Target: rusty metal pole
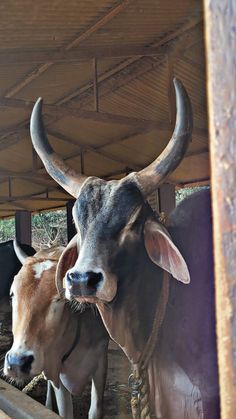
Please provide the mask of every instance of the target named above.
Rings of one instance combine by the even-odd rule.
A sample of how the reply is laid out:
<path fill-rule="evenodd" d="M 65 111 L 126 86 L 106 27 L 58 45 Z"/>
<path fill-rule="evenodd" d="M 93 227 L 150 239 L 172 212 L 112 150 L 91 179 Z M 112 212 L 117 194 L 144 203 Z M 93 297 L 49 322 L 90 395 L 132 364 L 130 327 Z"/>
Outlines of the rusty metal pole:
<path fill-rule="evenodd" d="M 236 418 L 236 4 L 235 0 L 204 0 L 205 14 L 206 38 L 207 75 L 208 87 L 208 103 L 210 126 L 210 140 L 212 183 L 212 193 L 214 236 L 215 275 L 217 324 L 218 352 L 221 401 L 221 419 L 231 419 Z"/>

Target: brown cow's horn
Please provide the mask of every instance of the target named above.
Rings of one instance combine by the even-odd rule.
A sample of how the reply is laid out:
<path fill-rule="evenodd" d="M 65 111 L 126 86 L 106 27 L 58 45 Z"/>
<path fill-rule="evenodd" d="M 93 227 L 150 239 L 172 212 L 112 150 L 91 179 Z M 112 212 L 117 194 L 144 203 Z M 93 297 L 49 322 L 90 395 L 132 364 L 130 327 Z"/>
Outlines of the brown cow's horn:
<path fill-rule="evenodd" d="M 53 179 L 63 187 L 69 193 L 76 198 L 78 196 L 80 188 L 86 177 L 82 175 L 78 174 L 72 169 L 64 163 L 63 159 L 58 156 L 54 151 L 49 143 L 44 127 L 42 116 L 42 105 L 43 101 L 40 97 L 35 104 L 32 112 L 30 124 L 30 129 L 32 141 L 34 147 L 36 151 L 42 160 L 47 171 Z"/>
<path fill-rule="evenodd" d="M 178 79 L 173 79 L 176 95 L 176 106 L 177 110 L 175 130 L 168 144 L 158 158 L 147 167 L 135 174 L 137 180 L 140 186 L 142 192 L 146 197 L 157 188 L 171 172 L 175 170 L 183 158 L 191 139 L 193 122 L 192 121 L 192 112 L 191 103 L 187 93 L 182 83 Z"/>
<path fill-rule="evenodd" d="M 21 263 L 23 266 L 23 264 L 27 258 L 28 256 L 23 250 L 20 245 L 16 239 L 15 240 L 14 238 L 13 243 L 14 250 L 18 259 Z"/>

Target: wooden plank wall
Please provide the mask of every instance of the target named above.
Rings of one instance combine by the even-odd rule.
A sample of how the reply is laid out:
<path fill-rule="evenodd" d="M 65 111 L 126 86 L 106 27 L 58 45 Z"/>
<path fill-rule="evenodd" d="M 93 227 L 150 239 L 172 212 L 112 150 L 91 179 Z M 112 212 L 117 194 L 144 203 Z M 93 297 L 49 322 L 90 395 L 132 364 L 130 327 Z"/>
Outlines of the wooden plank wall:
<path fill-rule="evenodd" d="M 205 10 L 208 95 L 208 106 L 210 122 L 210 144 L 212 179 L 212 194 L 214 234 L 215 277 L 218 349 L 221 401 L 221 415 L 222 419 L 236 418 L 236 280 L 236 152 L 236 18 L 236 0 L 204 0 Z"/>

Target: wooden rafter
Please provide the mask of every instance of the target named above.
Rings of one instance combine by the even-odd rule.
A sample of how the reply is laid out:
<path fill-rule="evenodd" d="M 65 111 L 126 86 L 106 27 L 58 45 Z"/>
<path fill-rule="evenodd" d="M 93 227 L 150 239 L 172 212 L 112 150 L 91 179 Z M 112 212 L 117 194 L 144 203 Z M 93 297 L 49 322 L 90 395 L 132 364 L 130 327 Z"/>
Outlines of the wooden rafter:
<path fill-rule="evenodd" d="M 97 64 L 97 60 L 96 56 L 93 60 L 93 75 L 94 93 L 94 109 L 97 113 L 99 110 L 99 103 L 98 86 L 98 79 Z"/>
<path fill-rule="evenodd" d="M 175 55 L 174 55 L 170 53 L 168 54 L 167 55 L 167 62 L 168 82 L 168 104 L 169 114 L 169 118 L 171 125 L 173 125 L 175 121 L 176 106 L 175 103 L 175 95 L 173 82 L 174 74 L 174 69 Z"/>
<path fill-rule="evenodd" d="M 177 48 L 177 42 L 184 49 L 188 47 L 188 43 L 192 44 L 192 40 L 195 36 L 196 30 L 198 31 L 200 26 L 202 28 L 202 18 L 199 16 L 189 19 L 188 23 L 185 23 L 172 32 L 167 34 L 166 36 L 154 44 L 155 50 L 160 52 L 159 58 L 165 59 L 165 54 L 169 52 L 174 48 Z M 98 83 L 103 84 L 113 79 L 117 75 L 129 68 L 130 70 L 128 73 L 123 75 L 122 79 L 116 80 L 116 88 L 118 88 L 122 85 L 139 76 L 145 72 L 143 67 L 139 70 L 136 65 L 137 61 L 143 58 L 142 54 L 123 61 L 114 67 L 98 77 Z M 90 82 L 66 95 L 56 102 L 60 104 L 66 103 L 79 97 L 82 106 L 81 99 L 82 95 L 88 92 L 92 95 L 93 83 Z M 155 65 L 154 62 L 147 65 L 147 71 Z M 110 92 L 110 85 L 103 94 L 106 94 Z"/>
<path fill-rule="evenodd" d="M 65 202 L 71 199 L 67 196 L 59 198 L 51 198 L 47 193 L 59 190 L 58 186 L 49 186 L 44 182 L 40 180 L 36 180 L 32 178 L 32 172 L 25 174 L 11 172 L 7 172 L 13 177 L 22 178 L 29 181 L 43 186 L 44 184 L 47 188 L 46 189 L 33 195 L 29 194 L 21 196 L 0 196 L 0 205 L 4 202 L 9 202 L 13 203 L 19 201 L 40 201 Z M 105 179 L 108 179 L 112 177 L 121 175 L 134 170 L 139 170 L 143 168 L 143 166 L 137 166 L 132 163 L 128 166 L 127 161 L 119 160 L 119 162 L 125 166 L 123 168 L 106 174 L 102 177 Z M 169 178 L 167 182 L 174 184 L 184 187 L 188 185 L 194 184 L 194 186 L 202 184 L 209 184 L 209 178 L 204 178 L 194 179 L 189 182 L 183 182 Z M 196 157 L 208 153 L 208 148 L 203 149 L 187 153 L 186 158 L 191 157 Z M 60 136 L 62 140 L 69 142 L 72 140 L 64 136 L 63 135 L 63 139 L 60 134 L 54 132 L 50 135 L 56 136 Z M 92 150 L 94 148 L 86 147 L 87 151 L 95 152 L 99 152 L 99 150 Z M 65 160 L 81 155 L 81 150 L 80 148 L 80 152 L 71 156 Z M 26 208 L 20 204 L 16 204 L 15 206 L 22 209 Z M 113 156 L 108 156 L 104 156 L 108 158 L 117 159 Z M 48 195 L 46 197 L 42 197 L 43 193 Z M 2 172 L 0 176 L 4 175 Z M 84 148 L 82 151 L 84 154 Z M 40 177 L 40 174 L 37 175 Z"/>
<path fill-rule="evenodd" d="M 99 121 L 106 122 L 117 121 L 114 123 L 124 123 L 129 122 L 129 125 L 133 124 L 137 127 L 140 122 L 148 124 L 147 131 L 154 129 L 169 130 L 168 124 L 162 124 L 152 121 L 145 121 L 135 118 L 125 117 L 117 115 L 105 114 L 95 112 L 81 111 L 72 107 L 74 110 L 74 115 Z M 182 46 L 182 49 L 191 44 L 195 31 L 201 23 L 201 19 L 198 17 L 191 20 L 184 25 L 179 29 L 166 37 L 159 46 L 164 45 L 166 41 L 171 42 L 168 47 L 168 51 L 171 51 L 176 46 L 178 38 L 180 37 L 178 47 Z M 99 91 L 100 96 L 111 92 L 111 86 L 110 82 L 111 77 L 120 72 L 135 61 L 137 61 L 137 57 L 128 60 L 111 71 L 107 72 L 98 78 L 98 83 L 106 82 Z M 49 118 L 48 124 L 53 123 L 62 115 L 71 114 L 71 105 L 60 110 L 58 105 L 66 104 L 73 96 L 77 96 L 80 92 L 76 91 L 71 97 L 71 93 L 57 102 L 57 106 L 55 111 L 55 105 L 45 105 L 44 108 L 55 114 Z M 113 90 L 118 88 L 122 85 L 148 71 L 158 65 L 162 63 L 158 61 L 150 64 L 146 67 L 140 69 L 138 68 L 125 76 L 114 81 L 112 79 L 112 86 Z M 15 99 L 1 98 L 1 104 L 5 106 L 26 108 L 28 107 L 32 107 L 32 103 L 25 101 L 20 101 Z M 19 126 L 15 126 L 14 129 L 18 133 L 18 137 L 14 139 L 14 144 L 23 137 L 28 134 L 28 120 L 26 128 L 22 122 Z M 207 129 L 195 128 L 195 134 L 205 138 L 208 134 Z M 89 92 L 94 84 L 90 84 L 81 89 L 81 93 Z M 89 99 L 86 94 L 85 100 L 79 101 L 84 105 Z M 8 134 L 7 129 L 1 132 L 5 136 Z M 141 127 L 140 132 L 145 131 L 145 128 Z M 6 144 L 11 144 L 8 137 Z M 10 133 L 14 132 L 12 127 L 10 129 Z"/>
<path fill-rule="evenodd" d="M 24 50 L 20 49 L 14 50 L 10 49 L 8 50 L 0 51 L 0 64 L 8 65 L 26 63 L 35 64 L 49 61 L 54 64 L 59 63 L 71 63 L 85 60 L 89 60 L 93 58 L 101 59 L 108 58 L 120 58 L 142 56 L 161 56 L 166 50 L 161 51 L 160 48 L 150 47 L 142 47 L 130 46 L 114 47 L 100 46 L 96 47 L 81 48 L 74 50 L 60 50 L 62 51 L 54 50 Z"/>
<path fill-rule="evenodd" d="M 82 110 L 70 105 L 53 105 L 43 104 L 43 111 L 48 114 L 54 118 L 60 119 L 69 116 L 73 116 L 82 119 L 87 119 L 92 121 L 99 122 L 119 124 L 131 126 L 136 127 L 142 127 L 151 124 L 155 128 L 159 126 L 159 130 L 168 130 L 169 128 L 168 124 L 159 124 L 155 121 L 151 121 L 139 118 L 132 117 L 116 114 L 102 112 Z M 29 101 L 20 99 L 8 98 L 0 98 L 0 106 L 5 107 L 12 108 L 27 109 L 32 110 L 34 102 Z M 13 132 L 11 126 L 9 129 Z"/>
<path fill-rule="evenodd" d="M 208 147 L 205 147 L 200 150 L 192 151 L 187 152 L 185 156 L 185 158 L 192 157 L 196 157 L 202 155 L 208 154 L 209 152 L 209 151 Z"/>
<path fill-rule="evenodd" d="M 112 9 L 108 10 L 106 5 L 106 14 L 101 17 L 101 9 L 97 12 L 96 22 L 90 20 L 90 26 L 82 33 L 77 34 L 76 38 L 62 48 L 55 50 L 31 50 L 24 49 L 6 50 L 0 49 L 0 59 L 5 65 L 24 64 L 31 64 L 31 72 L 9 88 L 4 99 L 0 97 L 0 107 L 9 108 L 9 112 L 5 112 L 7 117 L 0 132 L 0 151 L 15 144 L 25 137 L 29 138 L 29 116 L 33 103 L 26 100 L 17 100 L 17 93 L 46 72 L 55 63 L 68 63 L 91 60 L 96 68 L 97 60 L 116 57 L 116 65 L 102 73 L 103 60 L 99 66 L 99 72 L 94 71 L 94 76 L 85 84 L 77 84 L 77 88 L 63 93 L 66 81 L 61 92 L 63 96 L 53 104 L 44 105 L 44 121 L 48 134 L 74 145 L 73 152 L 64 159 L 73 165 L 76 161 L 83 172 L 88 173 L 89 153 L 95 153 L 114 162 L 113 166 L 119 168 L 111 173 L 109 165 L 103 178 L 109 178 L 126 174 L 134 170 L 141 170 L 143 166 L 128 160 L 135 160 L 131 152 L 130 157 L 123 154 L 120 159 L 113 148 L 108 146 L 115 144 L 120 144 L 136 136 L 156 130 L 158 142 L 158 130 L 166 132 L 166 140 L 172 132 L 172 126 L 165 117 L 161 122 L 147 120 L 102 112 L 103 98 L 142 76 L 146 79 L 147 74 L 156 68 L 159 74 L 159 67 L 166 63 L 167 56 L 171 59 L 169 67 L 169 87 L 174 71 L 175 59 L 179 60 L 179 65 L 183 68 L 181 61 L 193 66 L 191 55 L 187 49 L 198 42 L 202 23 L 199 11 L 200 7 L 194 8 L 194 14 L 188 18 L 186 13 L 183 22 L 179 20 L 175 27 L 169 28 L 169 32 L 156 42 L 145 45 L 141 43 L 139 47 L 132 45 L 133 39 L 126 46 L 109 47 L 108 45 L 90 46 L 91 41 L 83 43 L 100 28 L 105 32 L 107 23 L 121 12 L 129 4 L 135 0 L 118 0 L 113 3 Z M 27 172 L 21 173 L 9 170 L 0 171 L 0 183 L 5 182 L 3 191 L 8 183 L 8 192 L 3 192 L 0 198 L 1 212 L 5 211 L 10 213 L 10 208 L 3 210 L 4 205 L 1 201 L 9 191 L 9 207 L 26 209 L 22 204 L 32 208 L 46 207 L 46 200 L 53 208 L 64 203 L 69 198 L 56 198 L 62 194 L 55 194 L 50 204 L 50 197 L 53 191 L 58 191 L 60 187 L 52 183 L 41 162 L 33 150 L 29 163 Z M 101 144 L 86 145 L 86 138 L 81 138 L 81 142 L 76 140 L 76 133 L 72 130 L 72 138 L 57 131 L 55 122 L 72 115 L 76 118 L 101 123 L 125 125 L 128 134 L 118 136 L 119 131 Z M 15 178 L 26 180 L 38 186 L 33 188 L 44 192 L 33 194 L 28 192 L 28 184 L 21 192 L 23 196 L 14 196 L 14 182 Z M 22 110 L 22 119 L 28 115 L 27 119 L 9 128 L 4 126 L 12 114 L 15 118 L 17 108 Z M 203 147 L 198 150 L 191 151 L 185 156 L 193 159 L 198 156 L 207 156 L 208 150 L 201 141 L 194 147 Z M 171 121 L 173 124 L 175 109 L 175 97 L 170 86 L 169 93 L 169 103 L 171 107 Z M 207 128 L 195 128 L 194 134 L 205 139 L 208 134 Z M 201 77 L 204 68 L 200 67 L 197 76 Z M 21 154 L 20 147 L 14 147 L 15 152 Z M 22 91 L 20 97 L 30 97 Z M 175 179 L 169 179 L 169 183 L 175 183 Z M 23 203 L 24 199 L 32 204 Z M 42 204 L 35 202 L 42 200 Z M 112 95 L 111 100 L 116 99 Z M 66 154 L 66 148 L 62 155 Z"/>
<path fill-rule="evenodd" d="M 14 202 L 21 201 L 44 201 L 61 202 L 65 201 L 66 202 L 73 199 L 74 198 L 66 197 L 59 197 L 61 198 L 47 196 L 45 197 L 39 197 L 31 195 L 25 195 L 23 196 L 13 196 L 10 198 L 7 196 L 0 196 L 0 203 Z"/>
<path fill-rule="evenodd" d="M 56 138 L 57 138 L 68 143 L 78 146 L 80 149 L 77 153 L 73 153 L 65 159 L 63 160 L 68 160 L 74 158 L 75 158 L 81 155 L 81 147 L 83 150 L 83 152 L 90 152 L 98 154 L 110 160 L 123 165 L 129 166 L 133 168 L 133 170 L 140 170 L 141 166 L 135 164 L 135 163 L 131 162 L 126 159 L 119 158 L 108 152 L 104 150 L 101 150 L 105 147 L 101 146 L 88 146 L 78 142 L 68 137 L 63 134 L 57 133 L 59 132 L 49 130 L 48 133 Z"/>
<path fill-rule="evenodd" d="M 193 187 L 198 186 L 209 185 L 210 181 L 210 177 L 206 177 L 202 178 L 192 179 L 193 180 L 184 182 L 182 181 L 176 181 L 176 185 L 180 186 L 181 187 Z"/>
<path fill-rule="evenodd" d="M 11 202 L 11 205 L 15 207 L 14 211 L 19 210 L 28 210 L 28 208 L 26 206 L 19 203 Z M 0 205 L 7 204 L 5 201 L 4 202 L 0 202 Z M 3 210 L 7 212 L 9 210 Z"/>
<path fill-rule="evenodd" d="M 68 51 L 76 47 L 82 42 L 95 32 L 106 24 L 125 9 L 129 3 L 134 0 L 123 0 L 102 17 L 95 22 L 88 28 L 83 32 L 76 36 L 71 42 L 61 49 L 61 51 Z M 15 85 L 5 92 L 4 97 L 12 97 L 30 83 L 37 78 L 46 71 L 54 64 L 53 61 L 50 60 L 46 62 L 35 68 L 21 80 L 16 83 Z"/>
<path fill-rule="evenodd" d="M 191 66 L 192 67 L 197 68 L 200 72 L 205 73 L 206 68 L 205 66 L 205 62 L 201 63 L 202 62 L 197 62 L 184 55 L 182 56 L 181 57 L 181 61 L 182 61 L 187 64 Z"/>

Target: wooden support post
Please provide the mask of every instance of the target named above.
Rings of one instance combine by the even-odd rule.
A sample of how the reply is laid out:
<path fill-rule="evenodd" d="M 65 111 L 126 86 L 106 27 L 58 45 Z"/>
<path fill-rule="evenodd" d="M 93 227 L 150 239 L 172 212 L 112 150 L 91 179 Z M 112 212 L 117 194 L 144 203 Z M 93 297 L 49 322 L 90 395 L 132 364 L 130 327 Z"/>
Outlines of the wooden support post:
<path fill-rule="evenodd" d="M 227 419 L 236 418 L 236 276 L 236 148 L 236 61 L 235 57 L 236 45 L 236 5 L 235 0 L 204 0 L 206 33 L 206 46 L 208 93 L 208 104 L 210 123 L 210 146 L 212 178 L 212 197 L 214 241 L 215 275 L 216 301 L 217 331 L 219 372 L 221 403 L 221 419 Z"/>
<path fill-rule="evenodd" d="M 15 221 L 16 239 L 25 244 L 31 245 L 32 234 L 31 233 L 31 213 L 28 211 L 23 210 L 21 211 L 17 211 L 15 215 Z"/>
<path fill-rule="evenodd" d="M 175 207 L 175 185 L 171 184 L 162 184 L 158 190 L 159 211 L 159 212 L 163 212 L 168 215 Z"/>
<path fill-rule="evenodd" d="M 98 88 L 98 83 L 97 66 L 97 58 L 94 58 L 93 63 L 94 82 L 94 110 L 97 112 L 99 112 L 99 105 Z"/>
<path fill-rule="evenodd" d="M 75 201 L 71 201 L 73 200 L 69 201 L 68 201 L 66 205 L 67 217 L 67 234 L 68 242 L 71 240 L 76 233 L 76 229 L 73 221 L 72 210 L 73 206 Z"/>
<path fill-rule="evenodd" d="M 32 149 L 32 171 L 34 172 L 38 171 L 37 170 L 38 156 L 33 146 Z"/>
<path fill-rule="evenodd" d="M 167 54 L 167 58 L 168 86 L 168 101 L 169 115 L 169 119 L 172 126 L 174 126 L 175 122 L 176 112 L 176 108 L 175 93 L 173 81 L 175 75 L 174 74 L 174 64 L 175 56 L 172 51 L 172 53 Z"/>
<path fill-rule="evenodd" d="M 11 177 L 8 177 L 8 190 L 9 198 L 13 197 L 12 196 L 12 186 Z"/>
<path fill-rule="evenodd" d="M 85 151 L 83 147 L 81 147 L 80 150 L 80 158 L 81 170 L 81 174 L 82 174 L 86 173 L 83 171 L 85 170 L 84 167 L 84 153 Z"/>

